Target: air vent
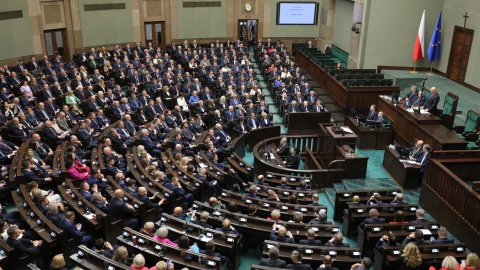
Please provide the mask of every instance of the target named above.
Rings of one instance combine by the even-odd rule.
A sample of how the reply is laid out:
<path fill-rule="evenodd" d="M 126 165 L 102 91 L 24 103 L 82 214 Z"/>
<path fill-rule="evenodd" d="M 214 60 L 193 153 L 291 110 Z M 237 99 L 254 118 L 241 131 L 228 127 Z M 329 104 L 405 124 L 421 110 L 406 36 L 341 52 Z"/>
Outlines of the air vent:
<path fill-rule="evenodd" d="M 192 2 L 183 2 L 183 8 L 189 8 L 206 7 L 221 7 L 221 2 L 219 1 L 215 1 L 211 2 L 203 1 L 196 2 L 190 1 Z"/>
<path fill-rule="evenodd" d="M 92 4 L 84 5 L 84 11 L 94 11 L 111 10 L 126 9 L 125 3 L 114 3 L 110 4 Z"/>
<path fill-rule="evenodd" d="M 8 20 L 12 19 L 23 18 L 23 14 L 22 10 L 16 10 L 14 11 L 0 12 L 0 20 Z"/>

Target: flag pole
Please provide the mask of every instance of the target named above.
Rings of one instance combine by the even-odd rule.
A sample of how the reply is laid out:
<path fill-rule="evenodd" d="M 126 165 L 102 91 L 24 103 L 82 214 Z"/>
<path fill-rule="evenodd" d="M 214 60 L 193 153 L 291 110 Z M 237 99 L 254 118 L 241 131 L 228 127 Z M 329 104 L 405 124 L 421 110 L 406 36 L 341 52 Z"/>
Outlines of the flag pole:
<path fill-rule="evenodd" d="M 416 71 L 416 61 L 414 61 L 414 67 L 413 71 L 409 72 L 413 74 L 419 73 Z"/>
<path fill-rule="evenodd" d="M 427 74 L 427 75 L 432 76 L 435 74 L 432 72 L 433 66 L 433 62 L 435 61 L 432 61 L 431 64 L 430 70 Z"/>

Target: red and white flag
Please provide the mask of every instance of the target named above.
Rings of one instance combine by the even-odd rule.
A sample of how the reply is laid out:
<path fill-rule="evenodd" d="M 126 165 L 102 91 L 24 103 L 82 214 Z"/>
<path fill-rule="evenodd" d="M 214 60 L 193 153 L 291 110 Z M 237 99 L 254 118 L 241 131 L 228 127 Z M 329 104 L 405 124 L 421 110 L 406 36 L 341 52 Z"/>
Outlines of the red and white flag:
<path fill-rule="evenodd" d="M 416 61 L 424 57 L 424 37 L 425 17 L 425 11 L 424 9 L 420 24 L 419 29 L 417 34 L 413 52 L 413 61 Z"/>

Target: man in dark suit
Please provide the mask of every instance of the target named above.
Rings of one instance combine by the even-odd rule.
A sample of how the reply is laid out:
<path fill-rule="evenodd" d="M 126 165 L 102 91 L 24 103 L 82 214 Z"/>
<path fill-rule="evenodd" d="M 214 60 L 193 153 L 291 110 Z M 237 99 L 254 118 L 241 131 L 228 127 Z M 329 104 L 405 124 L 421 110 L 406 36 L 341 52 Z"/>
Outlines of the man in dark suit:
<path fill-rule="evenodd" d="M 159 220 L 164 209 L 160 206 L 164 203 L 165 199 L 162 199 L 157 202 L 152 202 L 152 201 L 156 196 L 154 195 L 150 197 L 148 197 L 146 188 L 142 186 L 138 188 L 138 192 L 136 196 L 137 199 L 144 203 L 145 208 L 148 210 L 155 209 L 155 220 Z"/>
<path fill-rule="evenodd" d="M 338 231 L 330 240 L 324 244 L 324 246 L 335 247 L 348 247 L 351 246 L 347 243 L 343 243 L 343 235 L 339 232 Z"/>
<path fill-rule="evenodd" d="M 332 224 L 332 221 L 327 221 L 327 213 L 325 209 L 320 209 L 318 213 L 316 215 L 317 217 L 311 220 L 310 223 L 313 224 Z"/>
<path fill-rule="evenodd" d="M 403 201 L 403 199 L 404 197 L 402 193 L 397 193 L 395 196 L 394 200 L 388 204 L 392 205 L 398 205 L 405 204 L 407 203 Z"/>
<path fill-rule="evenodd" d="M 278 235 L 276 235 L 277 224 L 275 223 L 274 222 L 270 235 L 270 240 L 275 241 L 286 243 L 290 243 L 294 244 L 295 242 L 293 235 L 289 230 L 288 232 L 284 226 L 280 226 L 278 229 Z"/>
<path fill-rule="evenodd" d="M 339 270 L 338 268 L 334 267 L 331 266 L 333 262 L 333 258 L 329 255 L 325 255 L 323 259 L 323 264 L 316 270 Z"/>
<path fill-rule="evenodd" d="M 198 219 L 196 216 L 192 216 L 193 222 L 193 223 L 201 226 L 205 228 L 212 228 L 212 226 L 211 225 L 207 223 L 209 216 L 209 212 L 205 211 L 203 211 L 200 215 L 200 216 Z"/>
<path fill-rule="evenodd" d="M 283 164 L 286 166 L 284 167 L 290 168 L 297 169 L 298 164 L 297 162 L 299 158 L 298 151 L 299 150 L 295 147 L 292 147 L 290 153 L 291 151 L 291 154 L 287 156 L 286 160 L 284 162 L 283 160 Z"/>
<path fill-rule="evenodd" d="M 411 223 L 418 223 L 427 222 L 424 217 L 425 216 L 425 212 L 424 210 L 419 208 L 419 209 L 416 210 L 416 219 L 412 221 L 409 222 Z"/>
<path fill-rule="evenodd" d="M 432 87 L 430 90 L 430 95 L 429 97 L 423 105 L 424 110 L 434 115 L 438 114 L 437 113 L 437 106 L 440 100 L 440 98 L 437 92 L 436 87 Z"/>
<path fill-rule="evenodd" d="M 23 161 L 22 166 L 23 170 L 23 174 L 27 183 L 28 183 L 32 181 L 38 182 L 40 186 L 46 186 L 44 185 L 51 186 L 52 184 L 52 178 L 50 177 L 39 177 L 33 170 L 33 169 L 35 165 L 31 164 L 30 162 L 26 160 L 27 161 Z"/>
<path fill-rule="evenodd" d="M 359 226 L 363 229 L 365 226 L 365 224 L 373 224 L 386 223 L 385 219 L 384 218 L 380 218 L 378 217 L 379 215 L 378 210 L 374 208 L 371 208 L 369 212 L 370 218 L 366 218 Z"/>
<path fill-rule="evenodd" d="M 276 153 L 280 155 L 282 158 L 286 158 L 288 156 L 289 152 L 289 146 L 287 142 L 287 138 L 283 137 L 280 142 L 280 146 L 276 149 Z"/>
<path fill-rule="evenodd" d="M 443 244 L 454 243 L 454 241 L 450 239 L 447 238 L 447 229 L 444 227 L 442 226 L 438 228 L 438 239 L 434 239 L 432 236 L 431 240 L 432 244 Z"/>
<path fill-rule="evenodd" d="M 370 107 L 369 113 L 368 114 L 366 120 L 369 120 L 376 121 L 378 117 L 378 113 L 376 111 L 376 107 L 373 103 Z"/>
<path fill-rule="evenodd" d="M 373 193 L 375 194 L 371 196 L 367 202 L 366 206 L 367 205 L 368 206 L 373 205 L 371 206 L 383 205 L 387 203 L 382 202 L 382 198 L 380 194 L 378 193 Z"/>
<path fill-rule="evenodd" d="M 65 234 L 66 237 L 68 238 L 72 237 L 80 239 L 80 243 L 89 247 L 93 246 L 93 237 L 86 232 L 87 231 L 81 231 L 82 225 L 81 223 L 74 225 L 75 215 L 72 211 L 68 211 L 65 213 L 65 217 L 60 220 L 60 223 L 59 228 L 63 230 Z"/>
<path fill-rule="evenodd" d="M 418 140 L 415 145 L 411 148 L 409 156 L 410 161 L 411 160 L 416 160 L 422 153 L 423 155 L 423 150 L 422 152 L 424 141 L 422 140 Z"/>
<path fill-rule="evenodd" d="M 277 247 L 273 246 L 269 249 L 268 256 L 269 254 L 269 258 L 262 258 L 259 264 L 259 265 L 276 268 L 284 268 L 286 267 L 286 263 L 284 260 L 278 259 L 279 255 L 279 250 Z"/>
<path fill-rule="evenodd" d="M 255 113 L 251 113 L 250 116 L 246 120 L 247 129 L 248 127 L 249 131 L 257 129 L 261 126 L 258 120 L 255 116 Z"/>
<path fill-rule="evenodd" d="M 35 115 L 40 121 L 45 122 L 51 118 L 49 116 L 45 109 L 45 104 L 42 102 L 40 102 L 37 109 L 34 110 Z"/>
<path fill-rule="evenodd" d="M 291 256 L 292 264 L 288 264 L 286 267 L 287 269 L 302 270 L 312 270 L 311 266 L 308 264 L 304 264 L 301 262 L 302 256 L 302 254 L 297 250 L 293 250 Z"/>
<path fill-rule="evenodd" d="M 8 134 L 12 136 L 15 136 L 20 137 L 22 142 L 24 142 L 27 140 L 28 136 L 27 132 L 23 129 L 23 125 L 21 123 L 20 125 L 20 120 L 16 117 L 15 116 L 12 120 L 11 124 L 8 127 Z"/>
<path fill-rule="evenodd" d="M 193 194 L 192 193 L 188 193 L 184 190 L 179 181 L 178 178 L 174 177 L 171 180 L 171 182 L 166 184 L 165 186 L 170 190 L 172 191 L 174 195 L 179 197 L 183 197 L 187 202 L 189 206 L 193 204 L 194 198 Z"/>
<path fill-rule="evenodd" d="M 224 256 L 219 253 L 215 252 L 215 244 L 214 240 L 209 240 L 205 245 L 205 250 L 200 250 L 200 253 L 209 256 L 216 257 L 220 258 L 221 263 L 227 265 L 227 268 L 230 268 L 229 263 L 229 259 L 225 256 Z"/>
<path fill-rule="evenodd" d="M 138 220 L 132 216 L 135 208 L 131 205 L 123 201 L 124 193 L 122 189 L 116 189 L 114 193 L 114 197 L 111 199 L 110 204 L 109 211 L 108 215 L 111 220 L 118 220 L 118 219 L 122 220 L 122 227 L 129 227 L 135 230 L 139 229 L 138 228 Z"/>
<path fill-rule="evenodd" d="M 281 177 L 281 185 L 277 186 L 277 188 L 282 189 L 291 189 L 291 186 L 287 185 L 287 178 L 285 177 Z"/>
<path fill-rule="evenodd" d="M 8 237 L 7 242 L 15 251 L 19 255 L 35 255 L 40 253 L 40 248 L 38 247 L 42 245 L 42 240 L 36 240 L 32 241 L 32 240 L 24 238 L 18 238 L 23 232 L 15 225 L 11 225 L 7 230 Z"/>
<path fill-rule="evenodd" d="M 409 243 L 413 243 L 416 245 L 430 244 L 432 243 L 428 240 L 424 240 L 424 236 L 423 232 L 419 229 L 416 230 L 406 237 L 402 243 L 402 245 L 406 245 Z"/>
<path fill-rule="evenodd" d="M 298 244 L 302 245 L 306 245 L 321 246 L 322 244 L 320 240 L 315 240 L 315 231 L 312 229 L 308 229 L 306 234 L 307 238 L 307 239 L 300 240 Z"/>

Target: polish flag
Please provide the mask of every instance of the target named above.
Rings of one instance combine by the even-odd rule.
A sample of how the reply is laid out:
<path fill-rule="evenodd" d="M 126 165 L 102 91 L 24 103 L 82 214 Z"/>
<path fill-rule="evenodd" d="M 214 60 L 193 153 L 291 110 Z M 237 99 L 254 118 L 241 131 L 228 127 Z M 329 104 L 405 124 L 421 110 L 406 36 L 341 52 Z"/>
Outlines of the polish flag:
<path fill-rule="evenodd" d="M 425 11 L 424 9 L 420 24 L 414 47 L 413 54 L 413 61 L 416 61 L 424 57 L 424 36 L 425 16 Z"/>

